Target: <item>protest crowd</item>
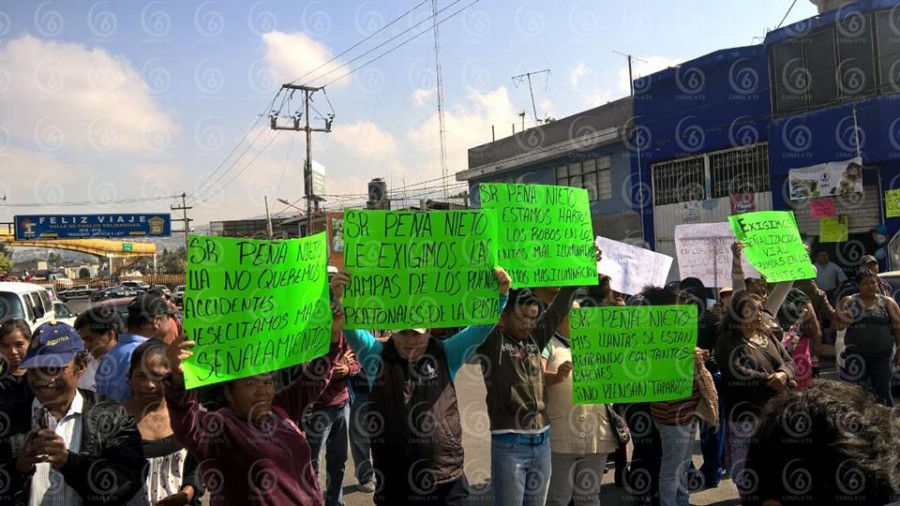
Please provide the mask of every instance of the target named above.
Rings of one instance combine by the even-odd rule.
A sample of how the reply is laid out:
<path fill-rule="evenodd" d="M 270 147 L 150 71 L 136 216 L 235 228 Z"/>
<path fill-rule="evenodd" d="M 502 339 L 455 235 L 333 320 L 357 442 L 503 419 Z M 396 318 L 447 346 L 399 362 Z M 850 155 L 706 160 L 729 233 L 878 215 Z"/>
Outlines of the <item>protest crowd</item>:
<path fill-rule="evenodd" d="M 277 251 L 261 262 L 250 257 L 247 272 L 263 271 L 289 294 L 246 311 L 198 316 L 195 301 L 210 296 L 217 277 L 247 297 L 269 297 L 230 273 L 246 260 L 226 243 L 191 243 L 185 304 L 180 310 L 163 294 L 150 292 L 131 301 L 124 319 L 107 307 L 95 306 L 79 315 L 73 326 L 51 321 L 31 330 L 28 321 L 11 319 L 0 323 L 0 504 L 261 504 L 342 505 L 344 475 L 350 472 L 376 505 L 466 504 L 472 489 L 464 471 L 463 426 L 454 381 L 464 364 L 477 364 L 483 374 L 490 431 L 490 493 L 495 506 L 600 504 L 601 485 L 609 467 L 616 486 L 636 504 L 688 506 L 692 491 L 734 484 L 744 505 L 888 504 L 900 500 L 900 418 L 893 412 L 892 371 L 900 359 L 900 308 L 877 276 L 878 260 L 866 256 L 852 281 L 830 267 L 826 255 L 798 255 L 786 275 L 773 276 L 758 253 L 752 227 L 735 224 L 730 278 L 710 287 L 692 275 L 620 292 L 621 281 L 603 267 L 627 265 L 615 252 L 598 245 L 572 194 L 546 195 L 569 210 L 570 223 L 556 237 L 581 246 L 579 264 L 538 265 L 554 256 L 542 244 L 516 243 L 516 225 L 446 212 L 433 223 L 391 218 L 391 212 L 348 211 L 345 227 L 346 268 L 328 276 L 318 239 Z M 446 255 L 401 253 L 388 262 L 388 247 L 436 232 L 439 227 L 450 240 Z M 546 204 L 525 188 L 524 194 L 482 188 L 484 208 Z M 824 379 L 818 357 L 836 332 L 844 339 L 838 381 Z M 260 319 L 252 344 L 227 335 L 229 318 Z M 744 266 L 748 259 L 766 278 L 747 275 Z M 381 244 L 378 254 L 365 249 L 363 239 Z M 406 270 L 440 261 L 442 269 Z M 278 262 L 291 276 L 273 275 Z M 695 445 L 701 450 L 700 465 L 694 463 Z"/>

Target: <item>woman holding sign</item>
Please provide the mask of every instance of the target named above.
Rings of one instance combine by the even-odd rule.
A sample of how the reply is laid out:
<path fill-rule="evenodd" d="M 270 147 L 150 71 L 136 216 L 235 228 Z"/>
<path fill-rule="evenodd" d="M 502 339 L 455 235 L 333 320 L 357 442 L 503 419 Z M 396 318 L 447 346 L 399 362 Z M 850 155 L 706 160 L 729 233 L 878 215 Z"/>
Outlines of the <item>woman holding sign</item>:
<path fill-rule="evenodd" d="M 371 443 L 372 457 L 379 481 L 374 500 L 375 504 L 391 506 L 411 503 L 452 505 L 464 503 L 468 495 L 468 485 L 463 467 L 462 429 L 454 382 L 457 371 L 471 357 L 495 325 L 470 326 L 443 341 L 436 339 L 425 328 L 407 329 L 392 333 L 391 339 L 383 343 L 376 340 L 368 331 L 346 329 L 345 336 L 364 368 L 371 390 L 371 410 L 383 424 L 374 429 Z M 505 270 L 498 267 L 494 272 L 499 288 L 499 308 L 504 309 L 511 281 Z M 339 298 L 350 281 L 349 273 L 342 272 L 334 276 L 331 284 L 332 294 Z"/>
<path fill-rule="evenodd" d="M 193 354 L 194 341 L 177 342 L 168 348 L 172 372 L 165 380 L 165 396 L 169 409 L 171 426 L 179 442 L 201 462 L 202 475 L 213 504 L 319 505 L 323 498 L 311 461 L 311 452 L 305 436 L 299 427 L 304 412 L 324 391 L 331 379 L 332 363 L 338 359 L 343 310 L 333 308 L 334 322 L 329 353 L 309 363 L 303 374 L 290 385 L 276 392 L 274 373 L 269 373 L 232 380 L 224 385 L 227 406 L 214 412 L 208 412 L 202 408 L 195 391 L 185 391 L 182 363 Z"/>
<path fill-rule="evenodd" d="M 744 481 L 743 472 L 751 437 L 757 426 L 761 412 L 768 401 L 794 385 L 795 367 L 794 362 L 768 324 L 769 318 L 763 316 L 764 311 L 763 300 L 757 295 L 747 290 L 739 290 L 734 294 L 730 307 L 723 317 L 721 333 L 716 346 L 716 360 L 723 377 L 723 395 L 726 413 L 733 480 L 740 490 L 745 486 L 752 486 L 751 480 Z"/>
<path fill-rule="evenodd" d="M 608 404 L 573 405 L 572 359 L 569 322 L 567 317 L 542 354 L 547 398 L 547 411 L 551 429 L 551 462 L 552 470 L 547 500 L 547 506 L 567 506 L 573 498 L 578 505 L 598 505 L 603 472 L 608 455 L 617 449 L 617 437 L 609 419 L 619 416 L 611 412 L 612 406 Z M 572 308 L 580 307 L 576 301 Z"/>

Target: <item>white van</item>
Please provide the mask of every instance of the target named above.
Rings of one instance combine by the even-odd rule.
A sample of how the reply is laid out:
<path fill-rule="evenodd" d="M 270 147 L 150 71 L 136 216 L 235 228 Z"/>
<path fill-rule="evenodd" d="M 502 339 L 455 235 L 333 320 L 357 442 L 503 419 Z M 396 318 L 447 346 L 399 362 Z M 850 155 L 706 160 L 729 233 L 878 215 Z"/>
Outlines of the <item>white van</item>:
<path fill-rule="evenodd" d="M 0 282 L 0 321 L 10 318 L 19 318 L 27 321 L 32 330 L 46 322 L 52 321 L 56 318 L 52 302 L 48 292 L 42 286 L 30 283 L 12 282 Z"/>

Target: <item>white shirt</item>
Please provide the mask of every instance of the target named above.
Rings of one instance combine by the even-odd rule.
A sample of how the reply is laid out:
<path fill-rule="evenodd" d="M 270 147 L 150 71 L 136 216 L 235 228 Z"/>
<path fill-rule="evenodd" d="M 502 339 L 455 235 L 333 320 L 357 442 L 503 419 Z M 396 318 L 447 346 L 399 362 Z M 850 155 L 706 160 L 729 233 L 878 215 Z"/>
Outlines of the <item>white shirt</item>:
<path fill-rule="evenodd" d="M 65 483 L 63 476 L 48 463 L 41 463 L 36 465 L 36 469 L 31 481 L 29 505 L 79 505 L 84 504 L 79 494 Z M 82 433 L 82 416 L 84 399 L 77 390 L 75 396 L 65 416 L 58 422 L 51 418 L 50 428 L 64 440 L 67 449 L 72 453 L 79 452 Z M 40 415 L 43 405 L 35 398 L 32 404 L 33 417 L 32 422 L 32 428 L 36 430 L 40 427 Z"/>

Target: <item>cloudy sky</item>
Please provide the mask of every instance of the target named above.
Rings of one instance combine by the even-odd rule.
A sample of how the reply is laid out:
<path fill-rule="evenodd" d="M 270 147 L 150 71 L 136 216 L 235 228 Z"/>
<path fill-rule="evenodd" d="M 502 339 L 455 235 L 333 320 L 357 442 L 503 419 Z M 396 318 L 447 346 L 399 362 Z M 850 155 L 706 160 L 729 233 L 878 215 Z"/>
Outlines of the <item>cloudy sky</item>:
<path fill-rule="evenodd" d="M 17 1 L 0 4 L 0 197 L 0 222 L 11 221 L 14 214 L 49 212 L 160 212 L 175 202 L 170 196 L 187 192 L 195 223 L 262 215 L 267 195 L 273 214 L 294 212 L 274 199 L 283 198 L 303 207 L 301 166 L 305 148 L 303 133 L 270 131 L 266 116 L 282 82 L 326 86 L 327 95 L 314 95 L 313 125 L 321 127 L 325 115 L 335 112 L 333 132 L 313 135 L 313 158 L 326 167 L 328 207 L 359 204 L 369 178 L 384 177 L 398 197 L 439 197 L 440 162 L 431 2 L 415 0 L 343 1 L 147 1 Z M 755 44 L 784 17 L 792 0 L 725 2 L 720 0 L 548 1 L 486 0 L 438 0 L 448 173 L 466 169 L 466 149 L 490 141 L 492 124 L 500 137 L 521 126 L 520 112 L 526 111 L 526 127 L 536 124 L 527 87 L 511 76 L 550 68 L 532 80 L 538 117 L 562 117 L 628 95 L 627 60 L 613 51 L 635 54 L 637 76 L 722 48 Z M 816 8 L 807 0 L 799 0 L 785 23 L 813 16 Z M 300 107 L 299 94 L 287 100 L 279 96 L 273 107 L 288 116 Z M 462 190 L 451 177 L 450 190 Z"/>

